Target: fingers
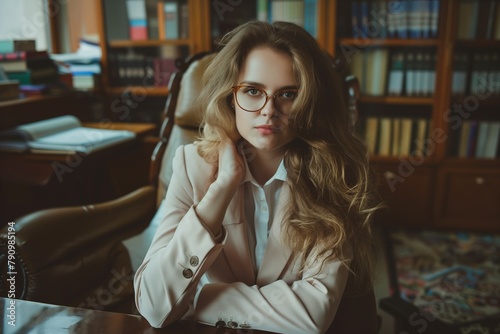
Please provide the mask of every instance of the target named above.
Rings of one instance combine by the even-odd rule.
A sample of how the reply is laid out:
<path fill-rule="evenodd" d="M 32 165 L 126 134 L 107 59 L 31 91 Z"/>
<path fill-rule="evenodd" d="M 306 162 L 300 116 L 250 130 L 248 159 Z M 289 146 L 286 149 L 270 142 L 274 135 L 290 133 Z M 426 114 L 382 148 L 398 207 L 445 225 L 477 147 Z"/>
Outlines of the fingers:
<path fill-rule="evenodd" d="M 219 152 L 219 167 L 217 179 L 223 182 L 223 184 L 239 184 L 243 178 L 245 169 L 243 159 L 241 155 L 237 151 L 236 147 L 233 143 L 223 142 L 220 147 Z"/>

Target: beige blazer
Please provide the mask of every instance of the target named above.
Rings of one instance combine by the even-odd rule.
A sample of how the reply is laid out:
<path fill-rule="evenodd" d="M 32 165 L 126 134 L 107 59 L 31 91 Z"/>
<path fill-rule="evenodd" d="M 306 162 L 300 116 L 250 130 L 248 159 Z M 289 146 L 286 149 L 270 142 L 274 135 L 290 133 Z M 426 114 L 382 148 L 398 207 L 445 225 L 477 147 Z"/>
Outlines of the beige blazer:
<path fill-rule="evenodd" d="M 165 199 L 162 204 L 164 213 L 150 247 L 141 266 L 136 273 L 134 281 L 137 308 L 153 327 L 163 327 L 183 317 L 214 326 L 219 318 L 227 322 L 231 319 L 239 324 L 245 323 L 252 328 L 282 333 L 324 333 L 333 321 L 347 281 L 348 271 L 338 260 L 328 261 L 319 273 L 318 260 L 313 253 L 308 259 L 308 269 L 301 273 L 301 254 L 294 254 L 281 238 L 280 231 L 283 214 L 282 208 L 291 195 L 287 186 L 282 189 L 261 266 L 256 275 L 253 268 L 252 258 L 248 244 L 243 202 L 243 185 L 238 189 L 225 214 L 223 222 L 223 241 L 218 244 L 197 216 L 195 208 L 214 179 L 216 166 L 208 163 L 198 155 L 194 145 L 178 147 L 173 163 L 173 176 Z M 195 297 L 201 277 L 211 283 L 204 285 L 195 302 Z"/>

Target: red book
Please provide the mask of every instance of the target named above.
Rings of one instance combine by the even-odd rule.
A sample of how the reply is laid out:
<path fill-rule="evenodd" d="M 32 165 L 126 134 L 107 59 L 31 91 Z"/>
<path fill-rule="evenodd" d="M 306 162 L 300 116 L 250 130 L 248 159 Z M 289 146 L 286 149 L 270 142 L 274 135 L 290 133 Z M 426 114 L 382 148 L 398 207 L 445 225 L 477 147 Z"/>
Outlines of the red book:
<path fill-rule="evenodd" d="M 38 58 L 49 58 L 47 51 L 16 51 L 18 52 L 4 53 L 0 53 L 0 61 L 5 61 L 5 60 L 9 61 L 14 60 L 28 60 Z"/>
<path fill-rule="evenodd" d="M 133 40 L 144 40 L 148 39 L 147 26 L 131 26 L 129 31 L 130 33 L 130 39 Z"/>

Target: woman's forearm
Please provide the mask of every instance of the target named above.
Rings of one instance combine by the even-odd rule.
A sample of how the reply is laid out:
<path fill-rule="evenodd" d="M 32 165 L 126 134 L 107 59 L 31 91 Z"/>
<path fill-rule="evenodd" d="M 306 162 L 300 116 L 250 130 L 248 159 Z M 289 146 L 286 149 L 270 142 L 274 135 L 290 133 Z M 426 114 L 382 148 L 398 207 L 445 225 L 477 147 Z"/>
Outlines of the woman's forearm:
<path fill-rule="evenodd" d="M 196 207 L 196 212 L 199 218 L 211 232 L 215 236 L 219 235 L 221 228 L 223 219 L 228 206 L 236 191 L 237 187 L 233 186 L 228 181 L 223 178 L 218 178 L 215 182 L 211 184 L 205 195 Z"/>

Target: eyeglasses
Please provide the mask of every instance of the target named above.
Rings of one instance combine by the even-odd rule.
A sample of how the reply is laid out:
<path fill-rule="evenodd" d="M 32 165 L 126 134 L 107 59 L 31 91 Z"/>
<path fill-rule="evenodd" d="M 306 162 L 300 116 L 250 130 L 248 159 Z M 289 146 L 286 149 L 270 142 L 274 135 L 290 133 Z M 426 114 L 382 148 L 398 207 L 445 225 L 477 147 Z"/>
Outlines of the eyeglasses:
<path fill-rule="evenodd" d="M 272 98 L 276 109 L 283 114 L 287 114 L 290 112 L 292 105 L 296 98 L 298 93 L 298 89 L 287 89 L 281 90 L 269 96 L 262 88 L 246 85 L 239 85 L 232 87 L 234 97 L 239 107 L 248 112 L 256 112 L 262 110 L 270 99 Z"/>

